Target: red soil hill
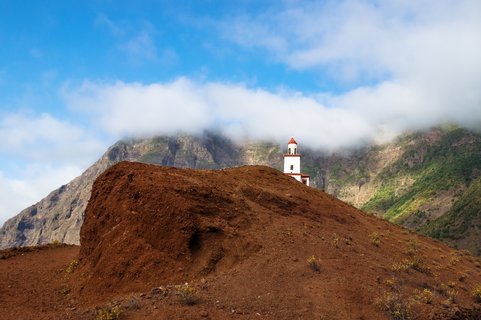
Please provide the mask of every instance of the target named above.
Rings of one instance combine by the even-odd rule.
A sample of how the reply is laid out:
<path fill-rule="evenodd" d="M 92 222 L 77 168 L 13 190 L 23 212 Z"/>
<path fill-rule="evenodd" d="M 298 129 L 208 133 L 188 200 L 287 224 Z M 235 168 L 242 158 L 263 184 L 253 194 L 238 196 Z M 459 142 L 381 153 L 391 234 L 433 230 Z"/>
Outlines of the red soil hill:
<path fill-rule="evenodd" d="M 197 290 L 198 301 L 194 307 L 184 306 L 180 318 L 194 318 L 202 308 L 203 316 L 218 319 L 232 318 L 247 319 L 388 319 L 393 316 L 394 308 L 421 319 L 479 319 L 480 310 L 471 293 L 473 288 L 481 282 L 481 265 L 478 259 L 364 213 L 322 192 L 304 185 L 272 168 L 257 166 L 216 171 L 179 169 L 124 162 L 110 168 L 95 181 L 81 231 L 80 265 L 77 271 L 77 294 L 86 301 L 103 301 L 133 292 L 148 292 L 151 288 L 187 282 Z M 143 314 L 160 317 L 173 312 L 172 301 Z M 320 270 L 313 270 L 306 261 L 313 254 Z"/>

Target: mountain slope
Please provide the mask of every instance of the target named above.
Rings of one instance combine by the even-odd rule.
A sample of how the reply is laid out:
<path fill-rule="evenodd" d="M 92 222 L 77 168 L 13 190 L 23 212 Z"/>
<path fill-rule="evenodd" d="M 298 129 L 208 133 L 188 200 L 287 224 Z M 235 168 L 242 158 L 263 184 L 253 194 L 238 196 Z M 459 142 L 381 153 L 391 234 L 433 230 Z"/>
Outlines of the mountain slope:
<path fill-rule="evenodd" d="M 80 234 L 80 248 L 57 245 L 0 251 L 0 313 L 4 318 L 75 319 L 91 319 L 113 304 L 123 319 L 264 319 L 268 320 L 301 319 L 328 319 L 332 320 L 363 319 L 380 320 L 399 319 L 440 320 L 479 319 L 481 309 L 471 291 L 481 283 L 481 268 L 480 259 L 361 211 L 321 191 L 306 186 L 276 170 L 265 166 L 247 166 L 218 170 L 195 170 L 128 162 L 121 162 L 108 169 L 95 180 Z"/>
<path fill-rule="evenodd" d="M 467 191 L 462 194 L 447 213 L 432 223 L 421 228 L 420 231 L 428 235 L 467 249 L 476 254 L 481 256 L 481 176 L 471 183 Z"/>
<path fill-rule="evenodd" d="M 362 212 L 323 192 L 305 186 L 276 170 L 261 166 L 250 166 L 221 170 L 190 170 L 136 163 L 122 162 L 108 169 L 95 180 L 81 232 L 81 243 L 78 268 L 72 276 L 71 287 L 85 302 L 111 299 L 116 296 L 148 291 L 155 287 L 187 283 L 198 289 L 199 303 L 213 313 L 219 304 L 223 305 L 219 318 L 233 318 L 231 310 L 240 310 L 235 317 L 248 318 L 257 314 L 266 319 L 386 319 L 392 312 L 382 307 L 386 294 L 395 294 L 413 305 L 401 311 L 405 316 L 416 313 L 419 319 L 428 319 L 445 311 L 447 305 L 452 309 L 476 310 L 476 304 L 469 291 L 481 280 L 481 272 L 476 265 L 479 260 L 434 241 Z M 442 292 L 441 283 L 448 283 L 458 291 L 455 299 Z M 311 270 L 306 260 L 314 254 L 320 270 Z M 433 294 L 429 304 L 417 296 L 425 289 Z M 458 275 L 461 271 L 470 274 L 460 282 Z M 209 285 L 202 287 L 202 279 Z"/>
<path fill-rule="evenodd" d="M 443 208 L 465 190 L 473 180 L 481 174 L 481 136 L 456 128 L 452 130 L 445 130 L 431 131 L 430 135 L 411 134 L 400 141 L 404 153 L 391 166 L 384 168 L 377 178 L 380 186 L 371 199 L 362 206 L 363 210 L 379 213 L 392 221 L 412 227 L 423 225 L 442 215 Z M 440 202 L 441 208 L 437 207 Z"/>
<path fill-rule="evenodd" d="M 407 133 L 390 143 L 368 146 L 359 149 L 330 154 L 309 149 L 300 144 L 303 171 L 311 174 L 311 185 L 327 192 L 357 207 L 413 229 L 430 230 L 429 235 L 440 236 L 438 229 L 444 224 L 435 222 L 451 210 L 454 204 L 481 175 L 481 135 L 455 126 L 444 126 L 421 132 Z M 210 168 L 214 169 L 253 164 L 267 165 L 278 169 L 282 168 L 282 150 L 278 145 L 268 142 L 248 142 L 237 144 L 222 135 L 208 132 L 196 137 L 184 135 L 146 139 L 120 141 L 109 149 L 104 156 L 80 177 L 54 192 L 39 203 L 26 209 L 6 223 L 0 231 L 0 247 L 8 247 L 16 245 L 32 245 L 57 240 L 69 243 L 78 243 L 80 226 L 93 180 L 109 166 L 123 160 L 136 161 L 187 168 Z M 477 232 L 464 239 L 464 234 L 459 237 L 453 234 L 450 238 L 440 237 L 461 248 L 466 248 L 477 254 L 477 245 L 481 240 Z M 458 220 L 463 221 L 464 214 L 460 214 Z"/>

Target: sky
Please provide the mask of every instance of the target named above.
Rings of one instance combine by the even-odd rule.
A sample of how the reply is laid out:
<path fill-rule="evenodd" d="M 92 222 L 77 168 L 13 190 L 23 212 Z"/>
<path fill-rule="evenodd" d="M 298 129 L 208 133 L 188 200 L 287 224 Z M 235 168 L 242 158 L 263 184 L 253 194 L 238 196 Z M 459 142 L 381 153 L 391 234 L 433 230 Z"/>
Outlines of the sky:
<path fill-rule="evenodd" d="M 179 1 L 50 0 L 0 0 L 0 224 L 80 174 L 118 140 L 127 137 L 144 137 L 182 132 L 196 134 L 208 129 L 221 131 L 240 142 L 246 139 L 265 139 L 285 143 L 293 135 L 300 144 L 325 150 L 357 146 L 367 143 L 389 141 L 405 130 L 422 130 L 438 124 L 451 123 L 479 131 L 481 126 L 481 0 L 341 0 L 337 1 L 255 0 L 223 1 L 205 0 Z"/>

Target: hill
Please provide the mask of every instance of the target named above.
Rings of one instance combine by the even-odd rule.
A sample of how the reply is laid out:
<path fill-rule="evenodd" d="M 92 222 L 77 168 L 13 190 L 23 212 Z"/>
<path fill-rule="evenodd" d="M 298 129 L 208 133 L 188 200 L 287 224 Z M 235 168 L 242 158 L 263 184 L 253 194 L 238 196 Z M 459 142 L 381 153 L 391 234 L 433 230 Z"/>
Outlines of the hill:
<path fill-rule="evenodd" d="M 95 180 L 81 231 L 81 245 L 77 260 L 74 250 L 64 246 L 14 255 L 3 254 L 6 259 L 0 261 L 2 291 L 17 290 L 18 295 L 1 295 L 0 312 L 4 315 L 26 315 L 35 312 L 42 318 L 91 319 L 112 300 L 126 319 L 389 319 L 399 315 L 421 319 L 480 319 L 481 308 L 470 292 L 481 282 L 481 265 L 479 259 L 360 211 L 321 191 L 307 187 L 274 169 L 258 166 L 213 171 L 181 169 L 136 163 L 122 162 L 110 168 Z M 23 282 L 13 276 L 21 272 L 28 281 Z"/>
<path fill-rule="evenodd" d="M 481 175 L 481 136 L 477 133 L 454 126 L 444 126 L 421 132 L 406 133 L 390 143 L 368 146 L 355 150 L 333 153 L 328 153 L 312 150 L 301 145 L 303 171 L 311 174 L 311 185 L 327 192 L 363 210 L 386 218 L 394 222 L 442 239 L 459 248 L 469 249 L 473 254 L 481 254 L 481 232 L 470 220 L 474 213 L 467 215 L 453 204 L 461 200 L 472 184 Z M 0 248 L 22 245 L 33 245 L 57 241 L 79 244 L 79 231 L 94 179 L 107 168 L 116 163 L 125 160 L 159 164 L 184 168 L 206 168 L 216 169 L 244 165 L 261 164 L 281 169 L 283 148 L 270 142 L 248 142 L 237 144 L 221 135 L 207 132 L 199 136 L 180 135 L 173 137 L 158 137 L 147 139 L 120 141 L 110 148 L 103 157 L 78 178 L 56 190 L 40 202 L 26 209 L 6 223 L 0 231 Z M 457 224 L 466 226 L 466 232 L 454 227 L 447 238 L 445 229 L 446 215 L 456 216 Z"/>

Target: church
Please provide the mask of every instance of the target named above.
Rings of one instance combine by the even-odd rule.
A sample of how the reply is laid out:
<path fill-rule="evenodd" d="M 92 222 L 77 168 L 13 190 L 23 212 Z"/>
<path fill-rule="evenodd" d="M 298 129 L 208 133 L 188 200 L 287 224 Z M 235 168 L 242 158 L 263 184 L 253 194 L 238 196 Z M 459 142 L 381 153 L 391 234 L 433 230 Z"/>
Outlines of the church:
<path fill-rule="evenodd" d="M 293 137 L 289 140 L 287 148 L 287 152 L 284 156 L 284 173 L 309 186 L 310 184 L 310 176 L 301 172 L 300 163 L 301 158 L 301 154 L 299 154 L 298 145 Z"/>

